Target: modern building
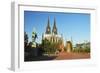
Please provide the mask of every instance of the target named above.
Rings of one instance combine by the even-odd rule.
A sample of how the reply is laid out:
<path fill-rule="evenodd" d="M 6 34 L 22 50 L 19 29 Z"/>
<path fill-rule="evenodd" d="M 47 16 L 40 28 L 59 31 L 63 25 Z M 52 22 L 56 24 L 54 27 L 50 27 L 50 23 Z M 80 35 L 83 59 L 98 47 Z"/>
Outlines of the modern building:
<path fill-rule="evenodd" d="M 76 44 L 76 48 L 79 49 L 83 49 L 90 48 L 90 42 L 83 42 L 85 43 Z"/>

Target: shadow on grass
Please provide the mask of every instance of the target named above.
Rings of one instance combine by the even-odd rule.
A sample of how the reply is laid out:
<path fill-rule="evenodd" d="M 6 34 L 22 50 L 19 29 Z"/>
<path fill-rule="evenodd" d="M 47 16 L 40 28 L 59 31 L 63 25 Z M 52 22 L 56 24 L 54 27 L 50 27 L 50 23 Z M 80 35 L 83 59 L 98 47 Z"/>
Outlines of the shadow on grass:
<path fill-rule="evenodd" d="M 43 61 L 52 60 L 56 58 L 58 56 L 28 56 L 30 57 L 26 57 L 24 61 L 26 62 L 33 61 Z"/>

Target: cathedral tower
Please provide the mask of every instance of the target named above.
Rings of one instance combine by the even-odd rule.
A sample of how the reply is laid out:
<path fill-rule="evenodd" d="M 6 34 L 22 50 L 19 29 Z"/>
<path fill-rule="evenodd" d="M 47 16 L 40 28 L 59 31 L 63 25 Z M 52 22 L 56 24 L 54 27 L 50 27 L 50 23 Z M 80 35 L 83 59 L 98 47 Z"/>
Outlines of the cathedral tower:
<path fill-rule="evenodd" d="M 56 21 L 54 17 L 54 23 L 52 31 L 53 34 L 57 34 L 57 32 Z"/>
<path fill-rule="evenodd" d="M 46 32 L 44 33 L 48 34 L 51 34 L 51 31 L 49 18 L 48 16 L 48 24 L 47 22 Z"/>

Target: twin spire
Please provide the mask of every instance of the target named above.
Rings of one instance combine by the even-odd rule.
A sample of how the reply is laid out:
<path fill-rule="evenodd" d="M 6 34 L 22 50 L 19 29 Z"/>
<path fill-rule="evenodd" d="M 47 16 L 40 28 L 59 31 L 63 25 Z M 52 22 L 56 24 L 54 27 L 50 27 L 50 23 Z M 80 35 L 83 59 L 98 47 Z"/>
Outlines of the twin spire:
<path fill-rule="evenodd" d="M 51 34 L 51 30 L 49 18 L 48 16 L 47 28 L 46 26 L 46 32 L 44 33 L 48 34 Z M 52 32 L 53 34 L 57 34 L 57 30 L 56 23 L 56 19 L 54 17 L 54 22 Z"/>

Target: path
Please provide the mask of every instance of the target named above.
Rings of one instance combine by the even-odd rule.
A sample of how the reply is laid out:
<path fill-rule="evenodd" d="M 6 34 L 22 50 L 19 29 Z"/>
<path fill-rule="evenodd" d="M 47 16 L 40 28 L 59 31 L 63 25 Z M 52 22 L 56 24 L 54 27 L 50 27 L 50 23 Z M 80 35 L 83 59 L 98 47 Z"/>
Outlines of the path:
<path fill-rule="evenodd" d="M 62 53 L 58 53 L 60 54 L 55 58 L 56 60 L 69 59 L 81 59 L 90 58 L 90 53 L 72 53 L 60 52 Z"/>

